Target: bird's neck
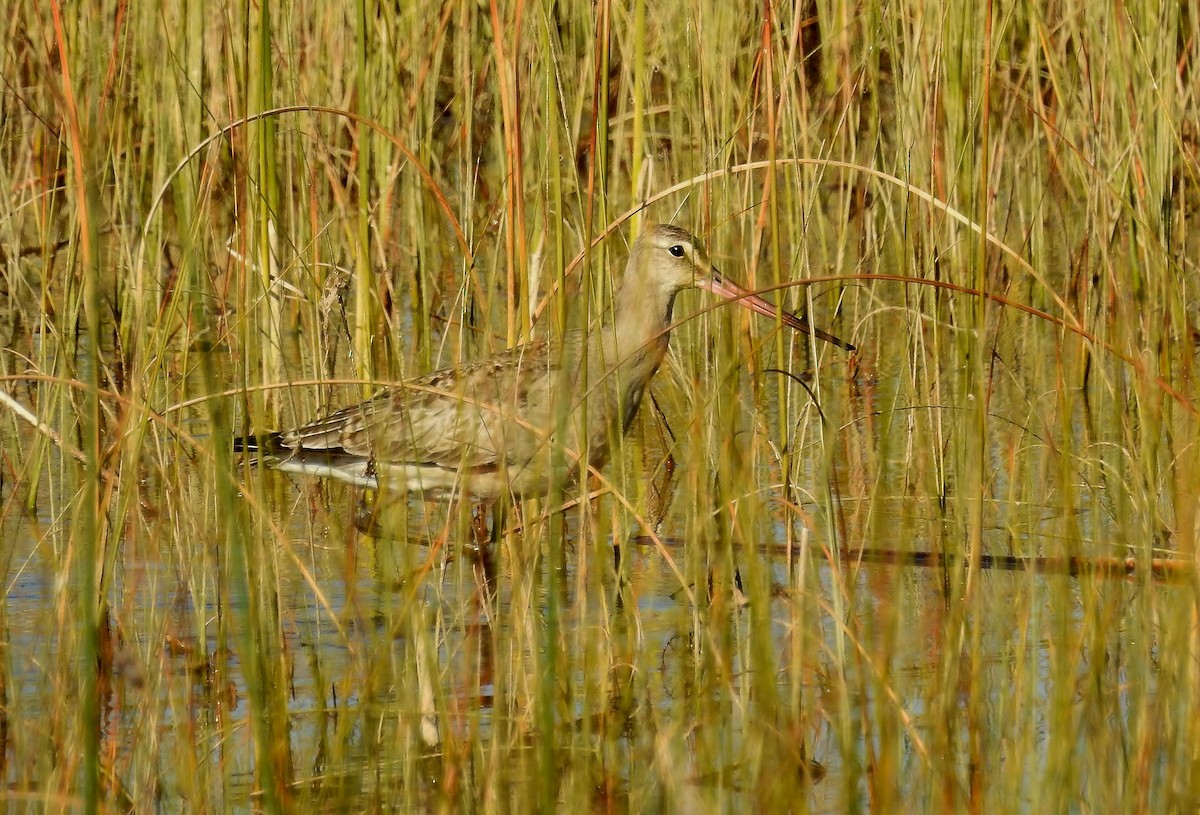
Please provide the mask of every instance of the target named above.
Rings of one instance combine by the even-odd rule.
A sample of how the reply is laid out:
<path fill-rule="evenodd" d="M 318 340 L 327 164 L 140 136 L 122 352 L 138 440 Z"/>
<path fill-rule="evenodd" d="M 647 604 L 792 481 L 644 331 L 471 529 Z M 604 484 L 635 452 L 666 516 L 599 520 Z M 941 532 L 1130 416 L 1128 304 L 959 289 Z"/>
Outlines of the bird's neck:
<path fill-rule="evenodd" d="M 601 347 L 596 349 L 603 360 L 604 375 L 617 401 L 613 406 L 619 411 L 612 417 L 618 420 L 621 433 L 629 427 L 637 413 L 645 388 L 661 364 L 667 352 L 669 335 L 667 329 L 671 322 L 675 293 L 654 291 L 645 285 L 644 278 L 626 276 L 615 298 L 614 320 L 600 331 Z"/>
<path fill-rule="evenodd" d="M 628 271 L 615 297 L 615 309 L 611 327 L 620 359 L 629 360 L 648 353 L 657 357 L 654 369 L 667 350 L 668 336 L 667 329 L 671 324 L 675 292 L 656 290 L 646 285 L 643 278 L 636 276 L 632 280 Z"/>

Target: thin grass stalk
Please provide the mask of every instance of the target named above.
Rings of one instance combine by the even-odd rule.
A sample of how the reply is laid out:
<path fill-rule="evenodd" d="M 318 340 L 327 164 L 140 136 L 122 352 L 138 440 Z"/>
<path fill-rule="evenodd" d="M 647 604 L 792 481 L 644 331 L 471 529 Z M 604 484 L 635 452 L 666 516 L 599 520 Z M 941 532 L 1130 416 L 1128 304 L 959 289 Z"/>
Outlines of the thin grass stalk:
<path fill-rule="evenodd" d="M 232 477 L 234 469 L 231 455 L 224 445 L 214 445 L 218 500 L 222 518 L 223 556 L 218 558 L 220 583 L 225 600 L 224 614 L 232 619 L 225 622 L 225 630 L 232 623 L 244 681 L 250 700 L 249 725 L 257 790 L 261 795 L 264 809 L 269 812 L 282 812 L 285 808 L 284 778 L 280 778 L 275 729 L 271 719 L 273 708 L 265 656 L 271 649 L 264 637 L 265 628 L 260 605 L 261 589 L 255 585 L 252 575 L 260 572 L 261 559 L 254 552 L 239 501 L 237 481 Z M 209 402 L 209 415 L 214 434 L 219 438 L 231 438 L 223 404 L 214 399 Z M 202 356 L 200 362 L 201 375 L 212 385 L 216 378 L 207 356 Z"/>
<path fill-rule="evenodd" d="M 58 183 L 58 170 L 69 150 L 64 140 L 47 138 L 48 144 L 41 145 L 43 166 L 37 168 L 38 195 L 37 236 L 40 258 L 47 269 L 53 268 L 57 252 L 54 248 L 54 226 L 58 213 L 58 200 L 67 198 L 67 187 Z M 25 505 L 27 512 L 34 514 L 37 510 L 43 471 L 46 467 L 50 450 L 49 439 L 39 434 L 34 437 L 26 459 L 26 470 L 31 487 L 26 494 Z M 42 371 L 64 372 L 68 367 L 62 356 L 62 349 L 56 342 L 42 343 L 34 354 L 35 369 Z M 43 416 L 54 426 L 63 427 L 61 408 L 62 389 L 49 387 L 39 400 L 39 407 Z M 40 307 L 35 314 L 36 330 L 41 336 L 55 337 L 57 325 L 52 310 Z M 57 294 L 52 275 L 46 274 L 40 276 L 37 294 L 39 304 L 55 303 Z"/>
<path fill-rule="evenodd" d="M 976 241 L 975 269 L 976 275 L 975 287 L 980 293 L 974 303 L 973 391 L 972 409 L 974 430 L 970 445 L 971 469 L 968 485 L 968 560 L 963 598 L 971 610 L 965 639 L 970 650 L 969 680 L 966 717 L 969 768 L 968 805 L 971 812 L 977 813 L 983 810 L 984 779 L 987 757 L 984 752 L 983 667 L 982 621 L 987 617 L 982 592 L 977 587 L 984 544 L 984 505 L 988 488 L 986 439 L 991 391 L 988 374 L 992 343 L 988 329 L 988 307 L 989 247 L 985 236 Z M 991 222 L 989 210 L 992 186 L 990 177 L 992 56 L 993 17 L 991 0 L 986 0 L 980 12 L 983 16 L 980 60 L 978 72 L 980 89 L 976 96 L 980 97 L 976 202 L 977 212 L 976 219 L 985 235 Z"/>
<path fill-rule="evenodd" d="M 81 716 L 85 729 L 82 738 L 84 778 L 82 789 L 85 811 L 98 811 L 103 794 L 101 786 L 101 673 L 107 669 L 103 629 L 107 624 L 108 603 L 104 592 L 104 567 L 110 557 L 105 488 L 101 479 L 104 424 L 100 398 L 102 357 L 98 345 L 100 318 L 100 271 L 98 257 L 86 248 L 89 239 L 83 239 L 80 261 L 84 270 L 82 303 L 88 332 L 86 343 L 87 388 L 81 429 L 88 461 L 80 506 L 81 514 L 73 528 L 77 537 L 72 543 L 77 560 L 81 633 L 80 660 L 82 664 Z M 96 233 L 88 213 L 80 212 L 81 233 L 91 231 L 91 244 L 95 246 Z M 92 190 L 85 190 L 86 197 L 95 200 Z"/>
<path fill-rule="evenodd" d="M 72 173 L 70 186 L 74 199 L 74 221 L 80 237 L 79 258 L 82 274 L 82 303 L 87 332 L 85 358 L 85 404 L 80 420 L 86 458 L 85 473 L 69 548 L 76 589 L 75 607 L 78 618 L 78 671 L 79 691 L 77 724 L 79 743 L 79 792 L 83 812 L 98 813 L 102 794 L 100 786 L 100 739 L 101 725 L 98 674 L 101 668 L 100 620 L 106 603 L 98 596 L 98 563 L 103 554 L 104 528 L 102 502 L 101 466 L 100 351 L 100 273 L 91 172 L 84 125 L 77 107 L 70 66 L 78 60 L 77 52 L 69 47 L 58 2 L 51 3 L 61 71 L 63 108 L 60 112 L 68 133 L 69 163 Z M 76 45 L 83 39 L 76 29 Z M 88 129 L 99 127 L 94 120 Z"/>
<path fill-rule="evenodd" d="M 632 113 L 630 152 L 631 171 L 630 176 L 632 201 L 636 202 L 644 198 L 641 187 L 645 150 L 645 94 L 650 86 L 651 76 L 647 69 L 646 44 L 646 0 L 635 0 L 632 20 L 633 54 L 632 77 L 631 81 Z M 640 212 L 633 216 L 630 222 L 630 231 L 635 237 L 641 233 L 642 217 Z"/>
<path fill-rule="evenodd" d="M 281 301 L 274 284 L 278 278 L 278 219 L 280 195 L 276 169 L 279 158 L 276 139 L 277 125 L 273 116 L 265 116 L 249 126 L 249 135 L 253 149 L 250 177 L 251 202 L 249 208 L 253 215 L 253 257 L 258 276 L 258 292 L 261 299 L 256 305 L 261 333 L 253 347 L 258 350 L 258 369 L 265 382 L 283 380 Z M 272 29 L 271 4 L 263 3 L 254 19 L 251 60 L 248 73 L 250 106 L 254 111 L 269 110 L 273 105 Z M 258 417 L 265 426 L 275 426 L 279 414 L 275 400 L 268 394 L 265 415 Z"/>
<path fill-rule="evenodd" d="M 363 398 L 369 397 L 375 388 L 371 383 L 375 378 L 375 357 L 373 341 L 376 327 L 376 279 L 370 259 L 370 204 L 372 149 L 370 130 L 361 120 L 356 127 L 356 156 L 355 167 L 357 187 L 354 240 L 354 314 L 353 333 L 354 367 L 357 376 L 367 382 L 362 387 Z M 355 5 L 355 25 L 356 44 L 355 81 L 360 105 L 373 98 L 367 58 L 371 50 L 370 24 L 371 0 L 359 0 Z"/>
<path fill-rule="evenodd" d="M 774 723 L 776 727 L 785 727 L 778 683 L 779 673 L 772 633 L 773 579 L 770 566 L 751 552 L 745 558 L 752 611 L 749 617 L 750 657 L 749 664 L 755 681 L 752 715 L 761 721 Z M 780 123 L 778 115 L 783 96 L 776 91 L 776 24 L 769 4 L 764 4 L 762 27 L 762 76 L 765 87 L 766 136 L 768 160 L 771 164 L 765 172 L 764 201 L 769 227 L 771 279 L 776 283 L 783 279 L 781 231 L 783 227 L 779 204 L 778 168 L 774 163 L 779 151 Z M 767 729 L 762 735 L 753 778 L 760 790 L 759 804 L 769 808 L 786 805 L 787 792 L 777 783 L 781 773 L 793 769 L 785 759 L 782 740 L 775 740 Z M 784 376 L 776 376 L 775 401 L 779 438 L 786 438 L 787 383 Z M 753 362 L 758 356 L 751 342 L 751 390 L 755 405 L 763 403 L 763 392 L 770 384 L 758 381 L 763 374 Z M 776 370 L 786 370 L 785 343 L 776 338 L 774 345 Z M 773 336 L 782 337 L 781 305 L 777 309 Z M 790 449 L 784 452 L 782 465 L 785 471 L 790 467 Z M 747 473 L 747 482 L 753 482 L 752 472 L 761 471 L 755 455 L 754 469 Z M 755 509 L 761 509 L 760 501 L 754 500 Z M 752 538 L 753 532 L 742 539 Z"/>
<path fill-rule="evenodd" d="M 217 499 L 225 546 L 217 568 L 226 612 L 225 631 L 232 620 L 242 672 L 250 702 L 250 732 L 256 781 L 266 811 L 279 812 L 285 804 L 275 745 L 267 656 L 272 650 L 260 604 L 264 598 L 253 576 L 264 574 L 262 554 L 248 532 L 240 504 L 229 445 L 214 443 Z M 247 130 L 253 144 L 247 211 L 254 230 L 253 248 L 260 301 L 248 314 L 251 348 L 258 348 L 258 369 L 266 382 L 283 380 L 281 301 L 274 286 L 278 278 L 277 227 L 280 199 L 276 168 L 279 161 L 274 117 L 267 116 L 252 123 Z M 271 109 L 273 93 L 273 7 L 264 2 L 252 20 L 251 51 L 247 75 L 251 109 L 261 111 Z M 233 437 L 225 405 L 218 400 L 209 400 L 208 409 L 214 440 Z M 208 393 L 218 393 L 217 380 L 209 355 L 201 355 L 199 367 Z M 278 413 L 275 398 L 266 397 L 266 422 L 262 426 L 275 426 Z M 192 319 L 202 325 L 205 315 L 197 312 Z M 195 283 L 198 290 L 203 282 L 198 274 Z"/>
<path fill-rule="evenodd" d="M 525 290 L 527 278 L 527 254 L 525 249 L 524 184 L 524 163 L 519 92 L 520 84 L 520 38 L 523 1 L 517 0 L 511 25 L 512 44 L 506 43 L 506 27 L 500 16 L 497 0 L 490 0 L 489 6 L 497 89 L 502 111 L 501 123 L 504 149 L 506 226 L 505 239 L 507 279 L 506 324 L 506 347 L 512 348 L 521 336 L 528 336 L 528 314 L 524 304 L 530 294 Z"/>
<path fill-rule="evenodd" d="M 568 719 L 577 707 L 569 668 L 561 679 L 558 657 L 560 643 L 569 651 L 578 651 L 579 640 L 568 641 L 561 625 L 560 593 L 564 604 L 567 586 L 558 577 L 567 573 L 568 526 L 566 512 L 552 510 L 547 523 L 547 545 L 544 644 L 548 657 L 546 669 L 542 677 L 537 712 L 539 731 L 544 734 L 556 733 L 556 685 L 564 686 L 567 692 L 564 704 Z M 549 241 L 551 261 L 560 291 L 566 290 L 562 219 L 564 208 L 560 160 L 562 138 L 557 112 L 561 107 L 558 80 L 558 52 L 547 16 L 543 16 L 540 31 L 543 57 L 540 63 L 544 72 L 542 110 L 545 120 L 546 153 L 550 184 L 545 221 L 547 233 L 542 239 L 542 248 Z M 569 471 L 566 453 L 561 445 L 554 445 L 546 453 L 551 457 L 549 471 L 552 475 L 544 506 L 549 510 L 561 505 L 567 487 L 560 475 Z M 572 399 L 559 399 L 554 419 L 555 438 L 568 438 L 569 409 Z M 545 779 L 556 776 L 554 751 L 541 746 L 537 757 L 538 773 Z M 553 312 L 555 325 L 550 328 L 553 336 L 562 336 L 566 329 L 566 298 L 560 297 Z M 557 791 L 549 788 L 539 802 L 546 812 L 556 808 Z M 560 380 L 552 392 L 570 394 L 571 388 L 567 378 L 567 366 L 562 366 Z M 590 710 L 585 687 L 583 710 Z M 531 286 L 527 295 L 532 299 L 539 295 Z M 578 592 L 577 597 L 586 599 L 586 592 Z M 585 723 L 585 739 L 591 729 Z"/>
<path fill-rule="evenodd" d="M 610 152 L 609 148 L 610 128 L 608 99 L 610 94 L 611 48 L 611 6 L 608 0 L 602 0 L 596 9 L 595 46 L 595 70 L 592 99 L 592 118 L 588 131 L 591 149 L 588 154 L 589 163 L 584 211 L 585 234 L 589 242 L 595 236 L 595 225 L 609 223 L 609 170 Z M 604 252 L 602 247 L 597 260 L 600 268 L 604 268 Z M 591 309 L 585 309 L 584 314 L 591 314 Z"/>

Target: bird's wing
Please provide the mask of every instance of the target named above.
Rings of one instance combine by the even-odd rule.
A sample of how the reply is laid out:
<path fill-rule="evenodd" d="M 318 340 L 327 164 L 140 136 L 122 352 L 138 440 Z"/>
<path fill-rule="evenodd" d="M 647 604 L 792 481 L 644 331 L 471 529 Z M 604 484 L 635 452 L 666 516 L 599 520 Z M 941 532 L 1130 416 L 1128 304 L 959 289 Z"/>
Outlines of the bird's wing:
<path fill-rule="evenodd" d="M 370 399 L 283 434 L 283 444 L 294 449 L 337 451 L 393 463 L 435 464 L 451 467 L 487 467 L 509 462 L 529 445 L 528 439 L 541 428 L 530 426 L 530 401 L 546 379 L 547 345 L 544 341 L 525 345 L 476 363 L 439 371 L 382 391 Z"/>

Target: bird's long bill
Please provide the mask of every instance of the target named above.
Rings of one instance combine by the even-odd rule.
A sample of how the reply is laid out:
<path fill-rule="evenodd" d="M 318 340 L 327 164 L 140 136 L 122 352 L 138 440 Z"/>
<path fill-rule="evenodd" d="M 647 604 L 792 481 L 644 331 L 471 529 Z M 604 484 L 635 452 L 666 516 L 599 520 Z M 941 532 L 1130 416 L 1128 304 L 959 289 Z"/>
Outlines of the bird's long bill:
<path fill-rule="evenodd" d="M 726 299 L 737 303 L 755 312 L 768 317 L 774 317 L 779 314 L 783 324 L 849 351 L 855 350 L 855 346 L 823 330 L 810 325 L 806 319 L 800 318 L 784 310 L 779 310 L 775 304 L 745 289 L 724 277 L 714 269 L 710 277 L 698 279 L 698 286 Z"/>

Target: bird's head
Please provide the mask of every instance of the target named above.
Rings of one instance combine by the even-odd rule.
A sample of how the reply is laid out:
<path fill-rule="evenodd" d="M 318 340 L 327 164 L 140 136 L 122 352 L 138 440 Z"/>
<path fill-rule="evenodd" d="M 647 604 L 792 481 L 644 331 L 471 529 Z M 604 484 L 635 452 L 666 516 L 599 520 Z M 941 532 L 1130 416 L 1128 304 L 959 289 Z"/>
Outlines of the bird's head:
<path fill-rule="evenodd" d="M 810 326 L 807 321 L 786 311 L 780 311 L 774 304 L 743 288 L 720 273 L 712 264 L 698 239 L 687 231 L 673 225 L 657 224 L 646 228 L 633 245 L 624 283 L 629 295 L 666 299 L 668 320 L 675 293 L 690 288 L 704 289 L 762 315 L 773 318 L 778 315 L 783 323 L 794 329 L 811 334 L 847 350 L 854 350 L 854 346 L 821 330 Z"/>

